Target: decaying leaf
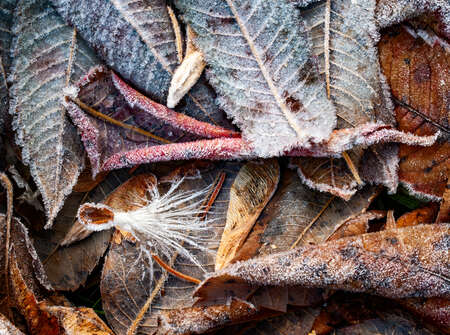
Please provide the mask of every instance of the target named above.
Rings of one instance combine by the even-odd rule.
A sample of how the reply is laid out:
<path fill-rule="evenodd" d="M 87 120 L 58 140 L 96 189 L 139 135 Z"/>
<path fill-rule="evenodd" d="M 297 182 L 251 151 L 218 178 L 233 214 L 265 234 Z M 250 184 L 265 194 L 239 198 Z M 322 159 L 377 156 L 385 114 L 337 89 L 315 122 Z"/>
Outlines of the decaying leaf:
<path fill-rule="evenodd" d="M 294 7 L 284 1 L 270 1 L 246 3 L 232 0 L 220 2 L 179 0 L 175 2 L 196 34 L 195 43 L 201 49 L 210 68 L 210 81 L 220 95 L 219 103 L 242 130 L 244 138 L 251 142 L 258 156 L 266 157 L 276 155 L 295 146 L 304 145 L 310 140 L 319 141 L 327 139 L 335 125 L 335 111 L 325 96 L 323 86 L 318 77 L 315 64 L 312 58 L 311 48 L 304 25 Z"/>
<path fill-rule="evenodd" d="M 230 197 L 225 226 L 219 248 L 216 255 L 215 270 L 219 270 L 232 262 L 252 229 L 254 224 L 276 190 L 280 176 L 280 168 L 276 159 L 266 160 L 268 161 L 256 162 L 250 162 L 243 166 L 240 170 L 234 181 L 230 191 Z"/>
<path fill-rule="evenodd" d="M 111 237 L 111 231 L 93 232 L 86 229 L 78 222 L 76 217 L 79 206 L 86 202 L 98 202 L 102 201 L 113 202 L 115 197 L 124 197 L 127 191 L 119 186 L 130 177 L 128 171 L 112 171 L 106 179 L 93 190 L 86 193 L 72 193 L 67 199 L 64 207 L 55 222 L 54 230 L 38 234 L 35 238 L 38 253 L 44 261 L 44 266 L 50 281 L 55 289 L 64 290 L 75 290 L 85 283 L 88 277 L 106 251 Z"/>
<path fill-rule="evenodd" d="M 439 130 L 443 132 L 444 138 L 432 146 L 424 148 L 416 146 L 400 145 L 399 152 L 400 161 L 398 174 L 400 180 L 414 194 L 437 200 L 441 198 L 448 181 L 450 161 L 450 144 L 448 140 L 450 108 L 448 102 L 449 72 L 450 52 L 438 41 L 430 45 L 420 37 L 420 32 L 404 26 L 391 28 L 389 33 L 385 34 L 379 43 L 380 57 L 380 62 L 397 102 L 396 113 L 399 129 L 419 135 L 427 135 L 434 134 Z"/>
<path fill-rule="evenodd" d="M 94 175 L 103 170 L 108 170 L 132 164 L 137 164 L 152 161 L 159 161 L 179 159 L 200 158 L 204 155 L 208 157 L 214 154 L 222 158 L 232 157 L 235 151 L 241 155 L 244 148 L 240 145 L 239 134 L 234 131 L 204 122 L 199 121 L 183 114 L 178 113 L 152 101 L 125 84 L 117 75 L 102 67 L 91 69 L 78 84 L 79 92 L 73 100 L 66 103 L 68 111 L 79 130 L 92 167 L 92 171 Z M 198 142 L 201 138 L 217 138 L 217 140 L 205 140 Z M 213 149 L 209 151 L 205 149 L 212 146 Z"/>
<path fill-rule="evenodd" d="M 437 297 L 448 298 L 450 294 L 450 287 L 448 261 L 448 248 L 449 224 L 437 224 L 433 225 L 421 225 L 349 237 L 315 246 L 306 246 L 290 251 L 236 263 L 210 276 L 200 285 L 195 294 L 205 300 L 211 297 L 232 294 L 227 285 L 239 283 L 259 286 L 276 285 L 274 286 L 299 285 L 306 287 L 323 287 L 360 292 L 365 292 L 393 298 L 420 297 Z"/>
<path fill-rule="evenodd" d="M 3 133 L 8 113 L 9 102 L 9 98 L 7 78 L 10 69 L 11 61 L 9 53 L 12 36 L 11 27 L 12 29 L 13 14 L 14 8 L 16 4 L 16 0 L 9 0 L 7 1 L 3 1 L 0 11 L 0 134 Z"/>
<path fill-rule="evenodd" d="M 436 220 L 437 223 L 446 223 L 450 222 L 450 184 L 448 184 L 444 193 L 442 202 L 440 210 L 438 216 Z"/>
<path fill-rule="evenodd" d="M 13 126 L 16 131 L 16 142 L 21 145 L 23 161 L 30 166 L 31 173 L 42 195 L 48 219 L 46 227 L 50 227 L 83 168 L 83 150 L 76 131 L 67 118 L 62 103 L 63 92 L 66 87 L 76 80 L 90 67 L 98 63 L 92 51 L 76 36 L 76 32 L 64 23 L 51 6 L 44 0 L 18 1 L 16 11 L 21 14 L 16 17 L 13 30 L 16 36 L 12 48 L 13 62 L 12 69 L 11 106 L 10 111 L 14 118 Z"/>
<path fill-rule="evenodd" d="M 438 212 L 438 207 L 436 203 L 432 203 L 425 207 L 419 208 L 410 212 L 404 214 L 396 220 L 396 227 L 404 227 L 416 225 L 421 224 L 425 224 L 434 223 L 436 216 Z"/>
<path fill-rule="evenodd" d="M 121 0 L 75 0 L 51 0 L 62 17 L 77 28 L 80 34 L 95 50 L 104 61 L 122 77 L 150 98 L 163 105 L 166 101 L 171 78 L 177 64 L 177 55 L 175 37 L 167 10 L 166 1 L 160 0 L 139 1 Z M 224 114 L 215 103 L 215 94 L 202 78 L 186 96 L 178 106 L 177 111 L 193 117 L 199 120 L 219 125 L 229 124 Z"/>
<path fill-rule="evenodd" d="M 192 294 L 195 289 L 195 284 L 172 275 L 163 270 L 156 264 L 152 265 L 147 258 L 140 255 L 140 249 L 137 243 L 124 238 L 115 238 L 111 244 L 103 269 L 101 287 L 103 307 L 110 325 L 118 334 L 133 333 L 153 334 L 158 328 L 160 324 L 158 320 L 161 312 L 191 307 L 194 302 Z M 209 196 L 212 206 L 207 215 L 214 220 L 215 234 L 203 242 L 211 247 L 211 253 L 206 253 L 201 250 L 191 249 L 206 271 L 214 271 L 215 251 L 218 247 L 221 233 L 224 225 L 230 187 L 241 165 L 234 163 L 220 163 L 212 169 L 200 169 L 193 166 L 188 170 L 182 169 L 177 172 L 183 175 L 188 174 L 181 186 L 187 190 L 197 190 L 209 185 L 215 185 L 216 191 Z M 200 279 L 206 274 L 197 266 L 180 255 L 174 254 L 168 259 L 162 257 L 169 266 L 183 274 Z M 176 175 L 172 175 L 167 178 L 159 177 L 160 187 L 166 187 Z M 145 190 L 146 186 L 142 181 L 133 187 L 134 191 Z M 116 206 L 126 205 L 130 199 L 125 199 Z M 222 181 L 222 172 L 226 174 Z"/>

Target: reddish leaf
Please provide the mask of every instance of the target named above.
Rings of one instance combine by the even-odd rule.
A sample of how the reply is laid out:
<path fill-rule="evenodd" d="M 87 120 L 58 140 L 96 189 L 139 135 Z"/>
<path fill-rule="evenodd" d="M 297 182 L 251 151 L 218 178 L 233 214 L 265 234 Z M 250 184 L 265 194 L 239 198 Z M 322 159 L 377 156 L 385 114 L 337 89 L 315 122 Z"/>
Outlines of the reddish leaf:
<path fill-rule="evenodd" d="M 450 61 L 450 56 L 446 42 L 436 38 L 431 45 L 423 30 L 415 31 L 407 27 L 395 27 L 385 34 L 379 44 L 380 60 L 384 72 L 392 89 L 393 94 L 399 104 L 396 109 L 397 120 L 399 129 L 418 135 L 429 135 L 434 134 L 439 130 L 443 131 L 444 137 L 440 142 L 425 148 L 414 146 L 400 145 L 399 154 L 400 159 L 399 178 L 412 192 L 435 200 L 441 198 L 448 180 L 450 161 L 450 144 L 445 137 L 449 134 L 449 123 L 450 111 L 448 101 L 448 87 L 450 86 L 448 65 Z M 425 40 L 418 36 L 425 36 Z"/>

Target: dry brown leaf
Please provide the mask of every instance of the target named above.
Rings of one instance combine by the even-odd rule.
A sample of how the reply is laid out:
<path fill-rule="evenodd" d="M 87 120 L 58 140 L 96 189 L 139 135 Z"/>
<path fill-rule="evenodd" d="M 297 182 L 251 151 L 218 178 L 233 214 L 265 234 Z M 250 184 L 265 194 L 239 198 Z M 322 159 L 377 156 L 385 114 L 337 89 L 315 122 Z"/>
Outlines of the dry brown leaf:
<path fill-rule="evenodd" d="M 441 223 L 450 222 L 450 184 L 448 184 L 444 193 L 443 197 L 443 201 L 442 201 L 440 210 L 438 216 L 436 220 L 437 223 Z"/>
<path fill-rule="evenodd" d="M 108 322 L 117 334 L 133 333 L 152 334 L 156 331 L 160 325 L 159 318 L 162 312 L 191 307 L 194 302 L 192 295 L 196 285 L 167 273 L 156 264 L 151 267 L 147 259 L 141 255 L 137 243 L 126 239 L 120 238 L 114 240 L 110 247 L 103 269 L 101 284 L 102 301 Z M 214 271 L 215 251 L 218 247 L 221 233 L 224 225 L 230 187 L 242 164 L 232 163 L 221 163 L 217 165 L 209 164 L 209 168 L 201 167 L 196 168 L 195 165 L 189 164 L 191 170 L 183 168 L 176 170 L 183 175 L 188 174 L 182 185 L 183 189 L 190 190 L 201 189 L 208 185 L 218 183 L 223 172 L 227 175 L 209 212 L 210 218 L 217 218 L 213 225 L 217 227 L 216 235 L 209 237 L 210 246 L 213 253 L 209 254 L 201 250 L 191 250 L 203 265 L 206 271 Z M 179 272 L 192 277 L 202 279 L 205 273 L 190 261 L 174 254 L 172 259 L 163 259 L 166 263 Z M 172 173 L 167 177 L 159 178 L 161 187 L 166 187 L 174 177 L 176 173 Z M 145 189 L 145 185 L 141 186 L 136 185 L 135 188 Z"/>
<path fill-rule="evenodd" d="M 371 211 L 364 212 L 343 222 L 338 226 L 335 230 L 325 241 L 330 241 L 335 240 L 346 237 L 360 235 L 368 232 L 369 226 L 369 220 L 380 219 L 386 216 L 386 212 L 384 211 L 371 210 Z"/>
<path fill-rule="evenodd" d="M 434 223 L 438 212 L 438 205 L 433 203 L 428 206 L 416 209 L 410 212 L 404 214 L 396 220 L 395 224 L 398 228 L 416 225 L 421 224 L 425 224 Z"/>
<path fill-rule="evenodd" d="M 233 264 L 207 278 L 196 291 L 195 295 L 207 301 L 211 297 L 233 295 L 233 291 L 228 289 L 231 283 L 258 286 L 274 286 L 297 285 L 308 287 L 324 287 L 359 292 L 366 292 L 392 298 L 421 297 L 450 297 L 450 286 L 448 256 L 448 240 L 450 224 L 437 224 L 435 225 L 421 225 L 349 237 L 315 246 L 307 246 L 286 252 L 271 255 Z"/>
<path fill-rule="evenodd" d="M 219 248 L 217 252 L 215 270 L 219 270 L 223 268 L 234 261 L 235 257 L 254 225 L 260 214 L 275 192 L 280 178 L 280 168 L 276 158 L 264 161 L 250 162 L 244 165 L 239 172 L 234 181 L 230 191 L 230 199 L 226 218 L 226 222 Z"/>
<path fill-rule="evenodd" d="M 438 38 L 434 42 L 420 37 L 422 30 L 417 31 L 405 26 L 392 28 L 384 34 L 379 44 L 380 62 L 394 96 L 400 104 L 396 108 L 396 115 L 399 129 L 419 135 L 428 135 L 433 134 L 440 130 L 444 133 L 444 138 L 439 142 L 430 147 L 424 147 L 400 145 L 399 154 L 400 159 L 399 178 L 412 192 L 435 200 L 441 198 L 448 181 L 450 161 L 450 144 L 445 137 L 448 135 L 450 112 L 448 101 L 448 88 L 450 84 L 450 75 L 449 71 L 450 55 L 443 41 Z"/>

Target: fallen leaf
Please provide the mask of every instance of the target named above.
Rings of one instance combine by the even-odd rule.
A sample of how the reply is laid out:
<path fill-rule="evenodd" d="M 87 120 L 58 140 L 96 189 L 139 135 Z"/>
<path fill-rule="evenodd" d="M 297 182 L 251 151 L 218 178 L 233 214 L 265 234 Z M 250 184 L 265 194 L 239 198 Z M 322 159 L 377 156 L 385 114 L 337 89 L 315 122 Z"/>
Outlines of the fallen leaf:
<path fill-rule="evenodd" d="M 446 190 L 444 193 L 443 198 L 436 222 L 439 223 L 446 223 L 450 222 L 450 185 L 447 185 Z"/>
<path fill-rule="evenodd" d="M 120 78 L 107 69 L 101 67 L 92 69 L 78 84 L 79 92 L 74 98 L 77 103 L 70 101 L 66 103 L 68 111 L 79 130 L 92 167 L 92 171 L 94 175 L 106 169 L 112 169 L 107 165 L 113 165 L 112 168 L 116 168 L 120 165 L 137 164 L 136 160 L 143 157 L 149 160 L 155 161 L 192 158 L 200 158 L 189 152 L 189 146 L 201 154 L 205 153 L 205 146 L 197 140 L 204 138 L 219 138 L 219 144 L 222 137 L 230 137 L 232 146 L 235 141 L 231 138 L 240 136 L 236 132 L 204 122 L 198 121 L 183 114 L 178 113 L 152 101 L 125 84 Z M 144 155 L 135 152 L 140 150 L 154 151 Z M 94 116 L 89 113 L 90 106 L 95 106 Z M 133 155 L 134 159 L 125 158 L 124 155 Z M 224 156 L 229 155 L 225 150 Z M 159 158 L 155 153 L 159 151 Z"/>
<path fill-rule="evenodd" d="M 240 170 L 234 181 L 230 191 L 230 198 L 226 218 L 226 222 L 219 247 L 216 257 L 215 268 L 216 271 L 221 269 L 233 262 L 236 255 L 239 251 L 248 235 L 252 229 L 254 224 L 276 190 L 280 176 L 280 168 L 276 159 L 272 159 L 267 161 L 257 162 L 250 162 L 244 165 Z"/>
<path fill-rule="evenodd" d="M 338 226 L 335 230 L 326 240 L 327 241 L 337 240 L 345 237 L 354 236 L 360 235 L 368 232 L 369 228 L 369 221 L 376 219 L 380 219 L 387 216 L 385 211 L 370 210 L 370 211 L 364 212 L 358 215 L 351 217 Z"/>
<path fill-rule="evenodd" d="M 419 208 L 412 211 L 404 214 L 396 220 L 396 227 L 400 228 L 410 226 L 421 224 L 425 224 L 434 223 L 436 217 L 438 213 L 438 204 L 432 203 L 425 207 Z"/>
<path fill-rule="evenodd" d="M 12 36 L 11 30 L 13 18 L 13 13 L 16 2 L 15 0 L 2 1 L 2 9 L 0 12 L 0 80 L 0 134 L 3 134 L 7 120 L 9 104 L 9 96 L 7 78 L 10 70 L 11 62 L 9 53 Z M 1 145 L 1 138 L 0 143 Z"/>
<path fill-rule="evenodd" d="M 136 243 L 125 238 L 114 239 L 109 249 L 102 272 L 101 289 L 103 306 L 108 322 L 117 334 L 121 334 L 138 332 L 145 334 L 153 334 L 160 326 L 158 319 L 162 312 L 191 307 L 194 302 L 192 294 L 195 289 L 195 284 L 172 275 L 161 269 L 159 265 L 149 263 L 148 259 L 140 254 L 140 249 Z M 185 177 L 182 187 L 188 190 L 201 189 L 208 185 L 219 185 L 221 172 L 225 172 L 226 176 L 222 186 L 217 188 L 219 192 L 213 203 L 208 215 L 214 222 L 216 233 L 204 242 L 210 244 L 211 253 L 206 253 L 201 250 L 193 251 L 202 263 L 205 271 L 214 271 L 215 252 L 219 245 L 220 236 L 225 222 L 225 215 L 227 208 L 230 187 L 242 164 L 233 163 L 218 163 L 218 165 L 210 169 L 190 167 L 192 173 L 183 168 L 177 171 L 183 175 L 187 173 L 190 177 Z M 205 272 L 189 260 L 175 254 L 169 259 L 164 261 L 174 269 L 186 275 L 196 278 L 203 278 Z M 160 186 L 168 185 L 175 176 L 171 174 L 169 178 L 159 177 Z M 136 185 L 131 189 L 147 189 L 142 181 Z M 116 207 L 126 205 L 130 199 L 123 199 Z"/>
<path fill-rule="evenodd" d="M 445 137 L 448 136 L 449 113 L 448 96 L 449 79 L 448 65 L 450 60 L 449 51 L 445 51 L 445 46 L 439 43 L 428 45 L 426 40 L 421 38 L 420 32 L 404 26 L 391 28 L 389 33 L 384 34 L 379 44 L 380 62 L 397 102 L 396 113 L 399 129 L 411 133 L 419 135 L 426 135 L 435 134 L 439 129 L 444 133 L 444 137 L 437 143 L 432 146 L 424 148 L 416 146 L 400 145 L 399 152 L 400 162 L 398 174 L 400 180 L 412 193 L 435 201 L 441 198 L 445 188 L 449 174 L 450 144 Z"/>
<path fill-rule="evenodd" d="M 446 241 L 450 227 L 447 223 L 435 225 L 421 225 L 349 237 L 315 246 L 307 246 L 286 252 L 280 253 L 236 263 L 208 277 L 196 290 L 195 295 L 205 300 L 209 298 L 228 294 L 227 285 L 232 282 L 258 286 L 274 285 L 274 286 L 297 285 L 307 287 L 323 287 L 358 292 L 364 292 L 392 298 L 421 297 L 437 297 L 448 298 L 450 294 L 450 286 L 448 276 L 448 266 L 445 262 L 448 251 Z"/>
<path fill-rule="evenodd" d="M 162 311 L 161 320 L 162 325 L 155 334 L 201 334 L 212 329 L 218 328 L 223 326 L 224 322 L 232 324 L 235 323 L 241 323 L 246 321 L 257 313 L 257 309 L 250 303 L 236 299 L 232 299 L 229 303 L 224 305 L 201 307 L 193 307 L 185 309 L 176 309 L 172 311 Z M 203 316 L 208 314 L 208 319 Z"/>
<path fill-rule="evenodd" d="M 11 335 L 23 335 L 23 332 L 21 331 L 12 324 L 4 315 L 0 314 L 0 334 Z"/>
<path fill-rule="evenodd" d="M 126 171 L 112 171 L 93 191 L 85 193 L 72 193 L 67 199 L 61 213 L 55 221 L 54 230 L 43 232 L 35 235 L 36 246 L 41 257 L 44 261 L 44 265 L 49 279 L 55 289 L 74 291 L 86 282 L 89 275 L 97 265 L 108 247 L 112 231 L 94 232 L 87 230 L 78 222 L 76 217 L 79 206 L 86 202 L 98 202 L 113 198 L 113 194 L 121 192 L 120 185 L 131 177 Z"/>
<path fill-rule="evenodd" d="M 175 37 L 167 10 L 166 1 L 160 0 L 140 1 L 90 0 L 52 0 L 53 4 L 63 18 L 76 27 L 82 37 L 88 42 L 104 61 L 122 77 L 151 99 L 162 104 L 166 102 L 170 82 L 178 62 Z M 204 79 L 200 79 L 178 106 L 177 111 L 202 121 L 220 125 L 229 124 L 224 114 L 215 102 L 215 92 L 206 84 Z"/>
<path fill-rule="evenodd" d="M 185 0 L 175 1 L 175 3 L 192 29 L 196 32 L 195 43 L 203 53 L 210 69 L 209 80 L 220 96 L 219 102 L 226 112 L 242 130 L 244 138 L 251 143 L 258 156 L 265 157 L 277 155 L 284 151 L 306 143 L 310 140 L 319 141 L 327 139 L 335 125 L 335 110 L 325 96 L 322 84 L 319 80 L 305 28 L 294 6 L 285 2 L 273 1 L 246 4 L 230 0 L 222 3 L 211 1 L 198 2 Z M 282 21 L 275 19 L 282 17 Z"/>
<path fill-rule="evenodd" d="M 378 25 L 382 28 L 397 24 L 425 13 L 429 13 L 434 12 L 439 13 L 443 22 L 443 31 L 450 37 L 450 6 L 448 2 L 440 0 L 394 0 L 396 1 L 388 0 L 377 0 L 376 15 Z"/>
<path fill-rule="evenodd" d="M 392 315 L 386 315 L 376 319 L 367 320 L 355 325 L 339 329 L 334 333 L 338 335 L 350 335 L 354 334 L 367 335 L 376 334 L 385 335 L 400 334 L 423 335 L 432 335 L 433 333 L 424 328 L 420 328 L 412 321 L 400 316 Z"/>
<path fill-rule="evenodd" d="M 426 299 L 416 298 L 411 298 L 407 299 L 400 300 L 400 304 L 413 314 L 426 322 L 430 322 L 434 326 L 439 328 L 439 330 L 446 334 L 450 334 L 450 303 L 449 299 L 439 298 L 430 298 Z"/>
<path fill-rule="evenodd" d="M 15 18 L 13 30 L 16 35 L 12 48 L 13 61 L 11 78 L 12 82 L 10 93 L 12 98 L 10 111 L 13 116 L 13 127 L 16 132 L 16 141 L 22 148 L 23 162 L 30 166 L 32 176 L 42 195 L 48 220 L 46 227 L 51 227 L 56 216 L 62 207 L 65 199 L 70 192 L 83 168 L 83 150 L 75 129 L 66 117 L 62 102 L 63 92 L 66 87 L 79 78 L 86 69 L 99 63 L 94 54 L 78 37 L 72 28 L 64 24 L 52 7 L 43 0 L 19 1 L 16 8 L 17 13 L 22 13 Z"/>

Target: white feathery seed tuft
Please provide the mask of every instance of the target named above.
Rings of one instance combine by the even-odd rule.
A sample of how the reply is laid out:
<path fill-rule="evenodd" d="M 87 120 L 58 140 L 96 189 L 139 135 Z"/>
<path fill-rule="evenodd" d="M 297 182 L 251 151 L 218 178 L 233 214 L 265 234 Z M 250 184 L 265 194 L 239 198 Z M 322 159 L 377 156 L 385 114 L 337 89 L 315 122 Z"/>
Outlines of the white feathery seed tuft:
<path fill-rule="evenodd" d="M 125 212 L 116 211 L 103 204 L 86 203 L 81 206 L 78 212 L 78 218 L 88 229 L 97 231 L 115 227 L 131 233 L 138 242 L 144 254 L 150 258 L 152 253 L 169 258 L 176 253 L 186 258 L 202 269 L 202 265 L 192 253 L 191 249 L 199 249 L 205 252 L 212 252 L 207 246 L 208 236 L 214 227 L 212 224 L 214 220 L 205 215 L 204 201 L 211 189 L 211 185 L 197 191 L 181 191 L 179 188 L 184 179 L 174 181 L 167 192 L 161 195 L 156 184 L 148 186 L 148 198 L 139 198 L 137 204 L 143 207 L 131 211 Z M 89 207 L 99 209 L 105 209 L 113 212 L 113 220 L 102 224 L 97 224 L 82 214 Z"/>

